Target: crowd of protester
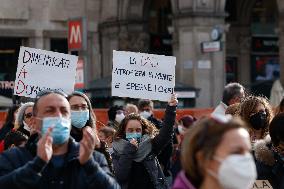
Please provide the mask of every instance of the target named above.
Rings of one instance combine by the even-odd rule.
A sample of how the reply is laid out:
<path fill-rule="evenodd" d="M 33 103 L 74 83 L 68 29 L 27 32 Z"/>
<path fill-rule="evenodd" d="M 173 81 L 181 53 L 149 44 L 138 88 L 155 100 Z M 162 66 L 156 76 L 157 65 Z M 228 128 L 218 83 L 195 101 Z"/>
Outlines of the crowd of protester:
<path fill-rule="evenodd" d="M 0 131 L 0 188 L 93 188 L 154 189 L 251 189 L 257 180 L 262 180 L 276 189 L 284 188 L 284 126 L 284 98 L 278 107 L 271 107 L 269 100 L 262 96 L 256 96 L 248 93 L 240 83 L 230 83 L 224 87 L 222 100 L 210 116 L 198 115 L 199 119 L 189 115 L 184 115 L 177 119 L 176 112 L 178 102 L 175 93 L 169 100 L 162 121 L 156 118 L 153 113 L 155 104 L 150 100 L 140 99 L 137 104 L 128 104 L 124 106 L 111 106 L 108 111 L 108 122 L 103 126 L 97 127 L 98 123 L 90 99 L 82 92 L 74 92 L 68 95 L 58 91 L 49 90 L 38 93 L 34 101 L 14 106 L 9 109 L 5 123 Z"/>

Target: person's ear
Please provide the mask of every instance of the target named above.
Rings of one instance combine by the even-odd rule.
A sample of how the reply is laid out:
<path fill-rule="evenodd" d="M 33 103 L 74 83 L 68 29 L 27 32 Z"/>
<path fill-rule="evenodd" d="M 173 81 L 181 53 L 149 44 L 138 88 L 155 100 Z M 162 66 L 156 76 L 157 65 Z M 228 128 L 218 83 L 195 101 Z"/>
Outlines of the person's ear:
<path fill-rule="evenodd" d="M 205 154 L 201 151 L 198 151 L 196 154 L 197 165 L 199 169 L 199 170 L 203 170 L 204 162 L 204 158 L 205 160 L 204 155 Z"/>
<path fill-rule="evenodd" d="M 205 173 L 204 171 L 209 168 L 210 170 L 211 166 L 210 161 L 211 163 L 211 161 L 205 157 L 204 153 L 202 151 L 198 151 L 196 154 L 196 158 L 198 167 L 199 169 L 202 174 L 206 174 Z"/>

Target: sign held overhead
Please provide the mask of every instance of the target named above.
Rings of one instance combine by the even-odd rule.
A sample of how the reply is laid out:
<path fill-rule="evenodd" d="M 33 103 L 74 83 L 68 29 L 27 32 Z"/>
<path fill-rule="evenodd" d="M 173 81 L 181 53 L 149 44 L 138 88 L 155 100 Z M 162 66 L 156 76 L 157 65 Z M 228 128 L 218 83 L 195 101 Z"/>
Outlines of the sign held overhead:
<path fill-rule="evenodd" d="M 113 59 L 112 82 L 112 96 L 126 97 L 147 99 L 164 101 L 168 101 L 174 92 L 175 80 L 175 72 L 176 58 L 171 56 L 158 55 L 141 53 L 130 52 L 122 51 L 113 51 Z"/>
<path fill-rule="evenodd" d="M 71 93 L 74 89 L 76 67 L 77 65 L 78 57 L 73 55 L 69 55 L 60 53 L 37 49 L 25 47 L 21 47 L 18 59 L 18 63 L 15 83 L 14 94 L 15 95 L 28 97 L 35 98 L 38 92 L 46 89 L 50 89 L 63 91 L 67 93 Z"/>

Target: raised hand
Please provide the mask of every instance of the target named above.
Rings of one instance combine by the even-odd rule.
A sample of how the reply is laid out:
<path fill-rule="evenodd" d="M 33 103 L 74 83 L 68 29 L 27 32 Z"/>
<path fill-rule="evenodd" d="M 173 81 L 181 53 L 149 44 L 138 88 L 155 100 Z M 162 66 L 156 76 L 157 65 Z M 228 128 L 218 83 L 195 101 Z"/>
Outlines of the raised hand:
<path fill-rule="evenodd" d="M 42 136 L 38 142 L 37 147 L 37 156 L 43 160 L 48 163 L 52 156 L 53 152 L 52 146 L 53 140 L 54 139 L 50 136 L 52 132 L 52 129 L 54 128 L 48 128 L 48 129 L 44 136 Z"/>
<path fill-rule="evenodd" d="M 80 145 L 79 156 L 78 158 L 81 165 L 85 164 L 92 156 L 92 154 L 96 144 L 96 140 L 95 133 L 92 129 L 92 128 L 88 126 L 83 129 L 83 137 L 81 141 L 80 140 Z"/>
<path fill-rule="evenodd" d="M 177 94 L 175 93 L 173 93 L 169 102 L 168 101 L 169 106 L 177 106 L 178 102 L 177 98 Z"/>
<path fill-rule="evenodd" d="M 129 142 L 137 148 L 138 148 L 138 141 L 137 140 L 133 138 L 134 139 L 129 140 L 131 141 Z"/>

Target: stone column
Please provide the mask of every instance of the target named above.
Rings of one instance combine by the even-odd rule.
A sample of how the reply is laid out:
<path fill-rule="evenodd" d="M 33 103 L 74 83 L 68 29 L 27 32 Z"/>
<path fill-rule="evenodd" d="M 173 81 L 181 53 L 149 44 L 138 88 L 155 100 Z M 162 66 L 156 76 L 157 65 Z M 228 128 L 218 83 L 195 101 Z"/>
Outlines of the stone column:
<path fill-rule="evenodd" d="M 212 107 L 219 103 L 222 97 L 223 88 L 225 84 L 225 33 L 223 33 L 223 38 L 220 40 L 223 45 L 223 50 L 219 52 L 207 53 L 201 53 L 201 43 L 207 41 L 211 41 L 210 37 L 210 33 L 214 26 L 219 25 L 224 26 L 224 17 L 220 16 L 216 17 L 212 16 L 212 13 L 199 13 L 196 15 L 192 15 L 195 13 L 188 13 L 187 15 L 183 15 L 175 18 L 174 23 L 175 28 L 174 39 L 177 35 L 178 45 L 174 45 L 174 54 L 178 60 L 176 69 L 177 77 L 176 77 L 178 81 L 200 89 L 199 97 L 196 100 L 196 107 Z"/>
<path fill-rule="evenodd" d="M 251 38 L 249 32 L 249 27 L 241 29 L 240 35 L 239 42 L 239 50 L 238 69 L 238 79 L 241 84 L 246 85 L 250 84 L 251 82 L 251 53 L 250 55 L 251 49 Z"/>

